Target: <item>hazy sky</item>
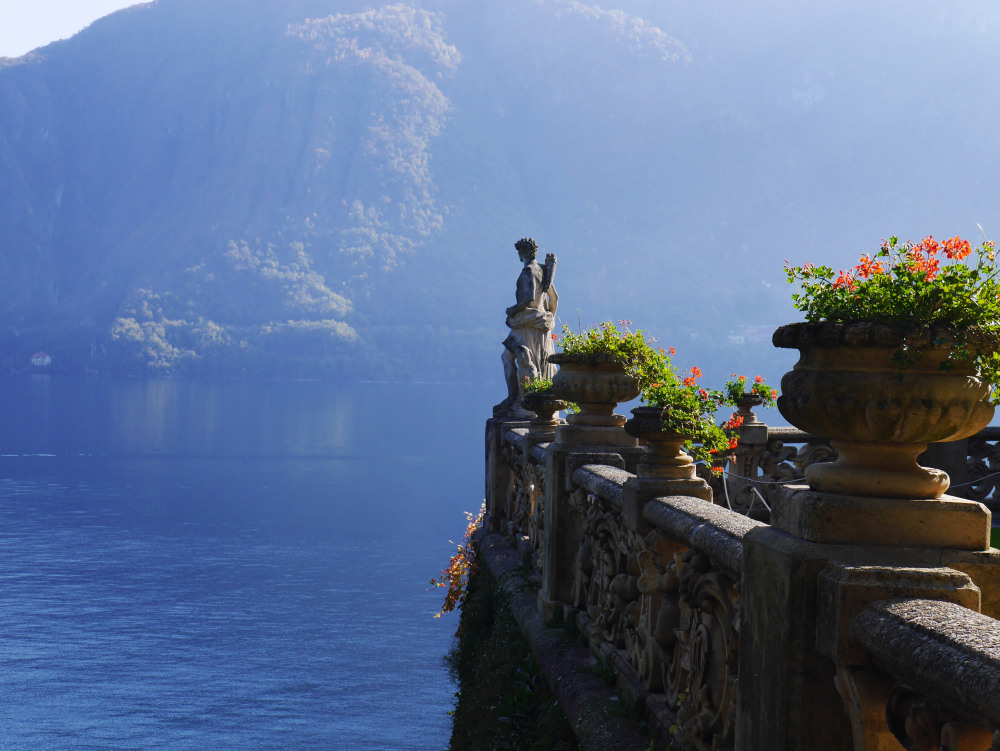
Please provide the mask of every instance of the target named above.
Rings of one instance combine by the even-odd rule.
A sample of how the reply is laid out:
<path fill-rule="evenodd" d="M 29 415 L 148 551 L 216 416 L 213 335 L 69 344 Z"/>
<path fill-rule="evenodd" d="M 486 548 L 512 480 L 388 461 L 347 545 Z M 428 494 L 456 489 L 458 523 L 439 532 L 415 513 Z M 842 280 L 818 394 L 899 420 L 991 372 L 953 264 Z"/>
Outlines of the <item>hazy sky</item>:
<path fill-rule="evenodd" d="M 94 21 L 116 10 L 140 3 L 139 0 L 0 0 L 0 56 L 16 57 L 54 41 L 70 37 Z"/>

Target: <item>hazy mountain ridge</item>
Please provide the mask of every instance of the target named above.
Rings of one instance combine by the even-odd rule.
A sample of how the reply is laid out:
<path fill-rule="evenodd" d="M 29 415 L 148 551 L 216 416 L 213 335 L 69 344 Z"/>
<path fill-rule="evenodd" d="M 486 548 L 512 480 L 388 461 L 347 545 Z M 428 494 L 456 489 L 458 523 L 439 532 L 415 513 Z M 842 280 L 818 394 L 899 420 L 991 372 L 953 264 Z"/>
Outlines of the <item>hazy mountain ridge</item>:
<path fill-rule="evenodd" d="M 6 356 L 8 367 L 21 363 L 27 351 L 47 346 L 62 362 L 114 370 L 282 372 L 281 359 L 301 361 L 294 372 L 378 374 L 382 358 L 364 333 L 369 318 L 415 326 L 422 312 L 390 306 L 379 291 L 404 259 L 412 259 L 407 271 L 433 279 L 433 252 L 421 260 L 420 249 L 441 235 L 450 211 L 459 234 L 475 231 L 440 194 L 453 179 L 434 170 L 434 146 L 452 122 L 451 90 L 473 100 L 483 91 L 475 81 L 456 81 L 464 56 L 448 38 L 439 12 L 395 4 L 281 24 L 265 13 L 214 27 L 226 14 L 206 18 L 188 3 L 163 0 L 106 18 L 70 41 L 49 46 L 0 74 L 0 167 L 5 184 L 16 187 L 1 199 L 6 243 L 1 252 L 3 324 L 16 334 Z M 552 64 L 581 44 L 623 45 L 655 64 L 687 58 L 683 45 L 636 19 L 571 2 L 523 3 L 505 6 L 506 23 L 520 28 L 529 11 L 543 28 L 562 23 L 566 33 L 559 45 L 518 60 L 484 98 L 513 94 L 527 106 L 575 106 L 592 98 L 583 70 L 566 72 L 563 83 L 525 72 Z M 538 148 L 545 131 L 499 146 L 498 160 L 511 162 L 504 146 Z M 504 33 L 484 17 L 471 26 L 472 36 Z M 454 126 L 484 131 L 491 142 L 499 129 L 475 119 Z M 476 175 L 475 152 L 451 167 Z M 449 294 L 467 304 L 477 296 L 468 287 Z M 476 119 L 479 101 L 460 103 Z M 409 284 L 420 290 L 425 280 L 413 277 Z M 279 339 L 294 331 L 286 347 Z"/>
<path fill-rule="evenodd" d="M 726 332 L 790 319 L 780 259 L 827 261 L 857 255 L 888 233 L 968 234 L 975 221 L 1000 229 L 994 180 L 1000 136 L 989 126 L 998 107 L 973 76 L 997 77 L 999 65 L 982 46 L 981 10 L 935 16 L 932 0 L 918 3 L 938 24 L 930 32 L 909 12 L 902 17 L 855 2 L 820 4 L 811 14 L 764 2 L 756 12 L 644 0 L 609 0 L 607 8 L 571 0 L 523 0 L 475 4 L 429 0 L 411 5 L 337 1 L 160 0 L 106 17 L 74 38 L 0 67 L 0 362 L 22 368 L 30 352 L 45 347 L 62 365 L 120 371 L 466 378 L 494 365 L 518 267 L 511 243 L 526 233 L 560 256 L 561 317 L 573 324 L 628 316 L 696 358 L 721 360 L 771 357 L 765 342 L 731 354 Z M 902 55 L 913 43 L 922 55 Z"/>

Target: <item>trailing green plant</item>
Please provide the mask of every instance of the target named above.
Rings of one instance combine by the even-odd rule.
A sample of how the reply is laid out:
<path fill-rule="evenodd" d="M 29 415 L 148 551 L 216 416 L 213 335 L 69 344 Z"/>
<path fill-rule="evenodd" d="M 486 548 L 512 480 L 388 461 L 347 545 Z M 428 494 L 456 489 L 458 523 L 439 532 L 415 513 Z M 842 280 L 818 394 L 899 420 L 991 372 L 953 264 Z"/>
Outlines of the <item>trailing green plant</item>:
<path fill-rule="evenodd" d="M 508 751 L 577 751 L 578 747 L 574 734 L 532 655 L 511 611 L 510 598 L 498 585 L 486 566 L 479 566 L 470 579 L 466 595 L 461 605 L 461 623 L 455 641 L 444 661 L 456 686 L 453 720 L 450 751 L 476 751 L 480 749 L 494 749 Z"/>
<path fill-rule="evenodd" d="M 687 436 L 684 447 L 696 461 L 703 461 L 711 467 L 713 473 L 721 474 L 722 466 L 711 466 L 726 453 L 736 448 L 739 439 L 727 434 L 725 429 L 716 423 L 715 413 L 720 406 L 732 403 L 722 391 L 704 388 L 697 383 L 703 372 L 697 367 L 693 367 L 681 378 L 667 359 L 662 381 L 652 383 L 642 391 L 641 398 L 647 405 L 662 408 L 663 429 Z"/>
<path fill-rule="evenodd" d="M 531 378 L 526 377 L 523 382 L 523 389 L 525 393 L 542 393 L 551 392 L 553 387 L 553 380 L 539 377 Z M 578 404 L 571 402 L 566 402 L 566 411 L 570 413 L 575 413 L 579 411 Z"/>
<path fill-rule="evenodd" d="M 536 392 L 540 393 L 549 392 L 552 390 L 553 383 L 552 379 L 548 379 L 539 377 L 532 378 L 526 377 L 523 383 L 523 389 L 525 393 L 529 393 Z"/>
<path fill-rule="evenodd" d="M 801 291 L 791 295 L 795 307 L 804 313 L 807 322 L 877 322 L 891 325 L 899 330 L 902 343 L 894 356 L 901 371 L 913 363 L 920 350 L 921 333 L 932 327 L 950 330 L 947 338 L 935 344 L 951 341 L 954 347 L 941 367 L 948 369 L 958 360 L 972 359 L 987 382 L 996 387 L 1000 382 L 1000 353 L 995 345 L 1000 333 L 1000 282 L 994 242 L 985 240 L 977 247 L 958 237 L 939 242 L 929 235 L 918 243 L 901 242 L 894 236 L 882 242 L 875 255 L 864 254 L 853 268 L 834 274 L 832 268 L 809 263 L 799 266 L 784 265 L 788 281 L 799 286 Z"/>

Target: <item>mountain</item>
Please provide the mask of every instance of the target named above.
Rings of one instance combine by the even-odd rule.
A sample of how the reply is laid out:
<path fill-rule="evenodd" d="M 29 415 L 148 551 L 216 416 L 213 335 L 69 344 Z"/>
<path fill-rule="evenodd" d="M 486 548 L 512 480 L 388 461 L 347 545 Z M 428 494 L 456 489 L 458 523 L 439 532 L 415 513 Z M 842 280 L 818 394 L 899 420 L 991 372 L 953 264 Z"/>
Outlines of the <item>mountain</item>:
<path fill-rule="evenodd" d="M 781 276 L 782 258 L 846 265 L 886 234 L 968 234 L 977 221 L 997 229 L 995 103 L 989 92 L 999 68 L 984 42 L 999 23 L 994 10 L 976 2 L 960 11 L 930 0 L 875 9 L 858 2 L 826 3 L 792 13 L 776 1 L 731 13 L 710 4 L 624 0 L 609 8 L 570 0 L 424 1 L 411 5 L 343 0 L 157 0 L 103 18 L 76 36 L 0 65 L 0 365 L 18 370 L 38 348 L 52 353 L 54 367 L 112 372 L 427 379 L 493 377 L 518 267 L 512 242 L 528 234 L 559 256 L 560 317 L 573 325 L 626 316 L 719 370 L 773 366 L 766 328 L 793 318 Z"/>

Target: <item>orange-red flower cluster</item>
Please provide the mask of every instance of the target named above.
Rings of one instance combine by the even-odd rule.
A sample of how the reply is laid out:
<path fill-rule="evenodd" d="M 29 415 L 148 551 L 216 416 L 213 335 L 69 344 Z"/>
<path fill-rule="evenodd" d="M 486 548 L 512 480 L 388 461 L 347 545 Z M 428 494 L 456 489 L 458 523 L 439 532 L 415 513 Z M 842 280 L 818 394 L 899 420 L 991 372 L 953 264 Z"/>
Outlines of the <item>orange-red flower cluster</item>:
<path fill-rule="evenodd" d="M 956 236 L 944 242 L 944 252 L 948 259 L 952 259 L 961 260 L 967 257 L 972 251 L 970 243 Z"/>
<path fill-rule="evenodd" d="M 734 413 L 732 417 L 721 426 L 725 429 L 734 429 L 739 428 L 743 424 L 744 420 L 743 416 L 736 413 Z"/>
<path fill-rule="evenodd" d="M 869 278 L 872 274 L 880 274 L 885 272 L 885 268 L 882 263 L 874 260 L 867 253 L 860 258 L 859 264 L 854 267 L 859 276 L 865 279 Z"/>
<path fill-rule="evenodd" d="M 842 287 L 846 287 L 850 290 L 854 291 L 856 284 L 856 278 L 848 272 L 841 270 L 838 277 L 833 283 L 833 287 L 837 288 Z"/>

